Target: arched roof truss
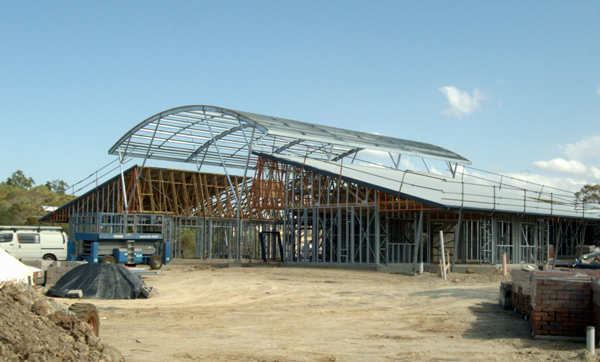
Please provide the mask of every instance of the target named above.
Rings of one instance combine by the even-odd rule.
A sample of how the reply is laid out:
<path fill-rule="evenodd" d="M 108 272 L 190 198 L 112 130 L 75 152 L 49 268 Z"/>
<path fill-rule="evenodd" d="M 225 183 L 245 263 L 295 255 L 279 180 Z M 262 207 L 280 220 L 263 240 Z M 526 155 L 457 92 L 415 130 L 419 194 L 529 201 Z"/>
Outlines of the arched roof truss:
<path fill-rule="evenodd" d="M 355 131 L 246 112 L 211 106 L 196 105 L 176 108 L 159 113 L 143 121 L 128 132 L 108 150 L 110 154 L 204 165 L 223 166 L 227 168 L 252 168 L 256 163 L 256 156 L 248 151 L 255 151 L 270 154 L 283 154 L 338 161 L 346 157 L 350 157 L 364 150 L 380 151 L 397 155 L 408 155 L 461 164 L 470 164 L 469 160 L 455 153 L 440 147 L 429 144 L 363 132 Z"/>

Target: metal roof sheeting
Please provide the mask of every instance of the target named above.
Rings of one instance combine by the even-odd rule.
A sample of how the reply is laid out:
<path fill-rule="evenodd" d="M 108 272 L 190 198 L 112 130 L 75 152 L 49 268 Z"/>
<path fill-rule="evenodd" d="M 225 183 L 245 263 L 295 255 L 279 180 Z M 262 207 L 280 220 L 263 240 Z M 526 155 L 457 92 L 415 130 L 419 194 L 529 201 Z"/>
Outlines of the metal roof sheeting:
<path fill-rule="evenodd" d="M 374 166 L 350 164 L 283 155 L 256 154 L 260 156 L 336 178 L 340 177 L 346 181 L 351 182 L 433 206 L 446 209 L 460 209 L 477 211 L 535 215 L 547 217 L 562 217 L 574 219 L 600 220 L 600 205 L 578 203 L 574 197 L 568 198 L 563 195 L 555 195 L 551 193 L 517 188 L 506 185 L 499 187 L 494 185 L 474 183 L 421 172 L 398 170 Z"/>

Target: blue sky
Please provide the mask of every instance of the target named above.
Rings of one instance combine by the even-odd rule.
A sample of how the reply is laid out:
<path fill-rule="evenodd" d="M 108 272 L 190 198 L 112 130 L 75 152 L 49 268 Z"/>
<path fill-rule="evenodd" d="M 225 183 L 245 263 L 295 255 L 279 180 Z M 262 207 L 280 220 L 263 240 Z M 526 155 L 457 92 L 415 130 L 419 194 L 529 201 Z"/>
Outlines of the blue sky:
<path fill-rule="evenodd" d="M 205 104 L 376 133 L 440 145 L 470 159 L 475 167 L 575 191 L 586 183 L 600 183 L 600 1 L 504 1 L 500 2 L 468 1 L 230 1 L 48 2 L 0 2 L 0 121 L 3 136 L 0 175 L 2 181 L 19 168 L 39 184 L 59 178 L 71 185 L 115 159 L 106 152 L 127 131 L 146 118 L 167 109 L 190 104 Z M 183 164 L 170 167 L 188 168 Z"/>

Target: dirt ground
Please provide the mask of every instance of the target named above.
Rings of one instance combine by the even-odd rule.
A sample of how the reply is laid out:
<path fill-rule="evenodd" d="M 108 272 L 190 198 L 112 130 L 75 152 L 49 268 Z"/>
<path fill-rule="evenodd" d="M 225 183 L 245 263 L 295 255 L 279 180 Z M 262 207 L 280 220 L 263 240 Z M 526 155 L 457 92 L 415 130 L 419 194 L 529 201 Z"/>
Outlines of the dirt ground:
<path fill-rule="evenodd" d="M 501 275 L 480 275 L 450 274 L 447 282 L 430 273 L 415 277 L 366 271 L 262 266 L 218 268 L 202 265 L 186 260 L 177 260 L 163 268 L 161 275 L 143 277 L 147 285 L 157 287 L 160 294 L 150 299 L 93 301 L 100 311 L 102 340 L 119 349 L 128 361 L 422 361 L 600 361 L 599 357 L 587 354 L 584 343 L 532 340 L 528 323 L 513 312 L 502 310 L 497 301 Z M 57 299 L 59 303 L 68 304 L 73 300 Z"/>

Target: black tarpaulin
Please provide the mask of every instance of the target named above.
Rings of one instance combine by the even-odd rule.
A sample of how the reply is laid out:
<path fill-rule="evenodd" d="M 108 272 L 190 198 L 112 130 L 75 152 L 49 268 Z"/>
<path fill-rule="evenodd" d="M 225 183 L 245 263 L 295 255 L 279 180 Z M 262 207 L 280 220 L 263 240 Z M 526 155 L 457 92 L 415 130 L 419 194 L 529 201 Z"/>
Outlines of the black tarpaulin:
<path fill-rule="evenodd" d="M 136 299 L 140 293 L 141 288 L 147 285 L 136 275 L 123 266 L 116 264 L 83 264 L 73 269 L 64 275 L 54 286 L 49 289 L 49 296 L 66 297 L 69 290 L 81 290 L 85 299 Z"/>

